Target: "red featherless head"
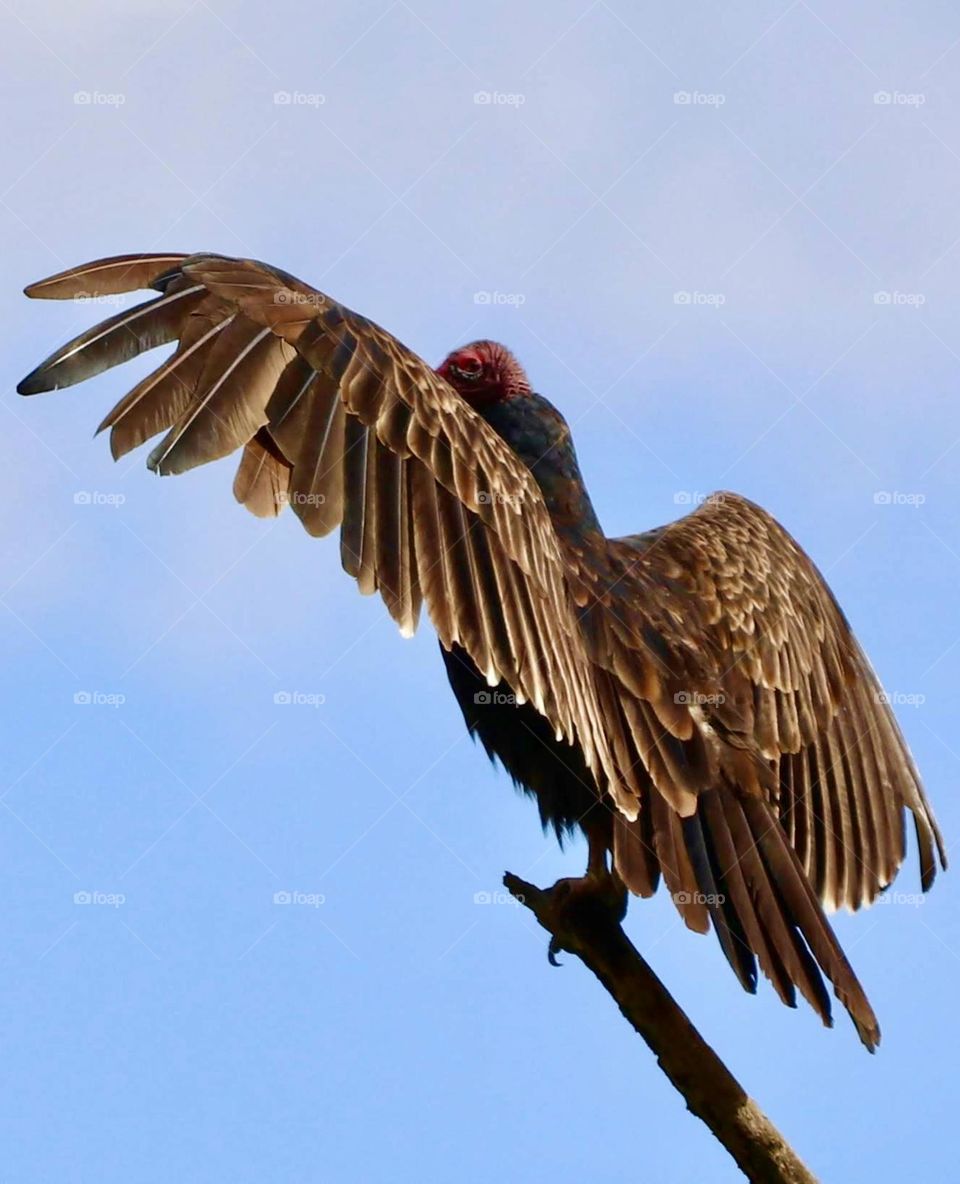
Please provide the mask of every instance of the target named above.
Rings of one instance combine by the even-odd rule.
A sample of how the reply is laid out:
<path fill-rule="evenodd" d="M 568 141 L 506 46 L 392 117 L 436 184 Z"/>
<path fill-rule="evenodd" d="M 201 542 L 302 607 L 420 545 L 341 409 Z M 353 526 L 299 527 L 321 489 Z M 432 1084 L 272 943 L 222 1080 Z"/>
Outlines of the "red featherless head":
<path fill-rule="evenodd" d="M 514 355 L 501 344 L 485 340 L 481 340 L 459 348 L 448 355 L 437 371 L 469 403 L 474 406 L 532 393 L 530 383 L 522 367 Z"/>

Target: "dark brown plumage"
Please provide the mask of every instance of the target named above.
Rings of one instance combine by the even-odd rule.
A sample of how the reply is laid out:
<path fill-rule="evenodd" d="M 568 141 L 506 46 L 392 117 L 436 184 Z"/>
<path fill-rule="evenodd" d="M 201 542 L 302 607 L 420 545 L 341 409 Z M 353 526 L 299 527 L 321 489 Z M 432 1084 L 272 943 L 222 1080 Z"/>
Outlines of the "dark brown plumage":
<path fill-rule="evenodd" d="M 340 525 L 342 563 L 366 594 L 378 591 L 404 634 L 414 631 L 423 602 L 440 637 L 449 678 L 470 729 L 539 805 L 542 820 L 562 833 L 579 825 L 590 840 L 589 877 L 606 875 L 606 858 L 633 893 L 651 895 L 662 877 L 688 927 L 705 932 L 711 923 L 741 984 L 755 990 L 757 963 L 790 1006 L 798 989 L 828 1024 L 831 1007 L 821 975 L 827 975 L 870 1049 L 880 1040 L 876 1019 L 826 920 L 824 909 L 865 905 L 890 883 L 905 855 L 904 810 L 913 817 L 925 890 L 946 855 L 911 758 L 874 674 L 819 572 L 786 532 L 764 511 L 735 494 L 721 494 L 671 526 L 620 539 L 605 538 L 582 482 L 567 426 L 503 346 L 481 341 L 455 351 L 436 372 L 382 329 L 285 273 L 259 263 L 208 255 L 154 255 L 98 261 L 33 284 L 27 295 L 54 298 L 118 293 L 150 286 L 158 296 L 97 326 L 58 351 L 19 385 L 25 395 L 70 385 L 155 346 L 177 341 L 175 354 L 131 391 L 104 420 L 115 458 L 164 431 L 147 462 L 159 474 L 179 473 L 242 448 L 234 495 L 256 515 L 273 515 L 289 504 L 311 534 L 325 535 Z"/>

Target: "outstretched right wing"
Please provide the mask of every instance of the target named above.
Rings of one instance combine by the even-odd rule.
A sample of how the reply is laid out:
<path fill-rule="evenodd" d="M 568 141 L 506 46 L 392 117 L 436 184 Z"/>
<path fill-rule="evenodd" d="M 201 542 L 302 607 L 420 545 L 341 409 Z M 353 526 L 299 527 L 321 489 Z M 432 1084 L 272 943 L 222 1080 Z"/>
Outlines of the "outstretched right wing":
<path fill-rule="evenodd" d="M 160 294 L 111 318 L 62 347 L 19 384 L 22 395 L 71 385 L 159 345 L 177 342 L 176 352 L 127 394 L 100 425 L 110 429 L 112 454 L 118 458 L 162 431 L 166 433 L 150 454 L 147 465 L 158 474 L 175 474 L 244 449 L 234 488 L 238 499 L 259 515 L 275 514 L 289 504 L 313 536 L 341 528 L 341 562 L 366 594 L 378 591 L 404 634 L 413 632 L 423 600 L 443 645 L 461 645 L 493 686 L 502 679 L 550 721 L 558 736 L 579 744 L 600 783 L 617 784 L 557 540 L 539 489 L 529 471 L 495 433 L 436 372 L 383 329 L 287 274 L 254 261 L 211 255 L 132 255 L 89 263 L 29 286 L 27 295 L 48 298 L 109 295 L 150 286 Z"/>

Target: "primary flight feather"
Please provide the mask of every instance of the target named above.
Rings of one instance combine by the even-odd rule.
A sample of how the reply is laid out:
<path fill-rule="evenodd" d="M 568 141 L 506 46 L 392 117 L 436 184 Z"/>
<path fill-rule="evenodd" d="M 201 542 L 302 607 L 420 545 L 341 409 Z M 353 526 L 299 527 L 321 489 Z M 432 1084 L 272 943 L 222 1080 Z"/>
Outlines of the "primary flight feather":
<path fill-rule="evenodd" d="M 423 604 L 439 636 L 447 673 L 470 731 L 538 804 L 541 820 L 559 835 L 580 827 L 590 844 L 585 889 L 612 876 L 640 896 L 652 895 L 662 877 L 687 926 L 704 933 L 711 925 L 741 984 L 753 992 L 759 967 L 791 1007 L 799 990 L 826 1023 L 832 1022 L 825 975 L 871 1050 L 880 1039 L 876 1018 L 825 917 L 825 909 L 867 905 L 891 882 L 905 855 L 905 816 L 913 817 L 924 891 L 946 860 L 942 841 L 913 762 L 874 673 L 819 571 L 784 529 L 764 511 L 736 494 L 719 494 L 671 525 L 615 540 L 605 537 L 581 477 L 568 426 L 504 346 L 484 340 L 456 349 L 435 371 L 382 328 L 277 268 L 221 255 L 127 255 L 83 265 L 29 286 L 28 296 L 61 299 L 155 289 L 157 296 L 104 322 L 62 347 L 19 384 L 23 395 L 69 386 L 158 345 L 177 342 L 175 353 L 124 397 L 103 421 L 116 458 L 163 432 L 147 462 L 159 474 L 174 474 L 243 449 L 233 492 L 255 515 L 275 515 L 288 505 L 313 536 L 340 529 L 342 563 L 366 594 L 378 591 L 403 633 L 413 633 Z"/>

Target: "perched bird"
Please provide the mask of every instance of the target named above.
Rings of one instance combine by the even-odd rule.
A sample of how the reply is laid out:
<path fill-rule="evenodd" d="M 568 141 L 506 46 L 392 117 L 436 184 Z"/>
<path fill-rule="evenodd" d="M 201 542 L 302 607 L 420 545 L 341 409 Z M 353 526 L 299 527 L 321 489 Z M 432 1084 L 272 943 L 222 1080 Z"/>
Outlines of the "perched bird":
<path fill-rule="evenodd" d="M 404 635 L 414 631 L 423 602 L 439 636 L 447 673 L 469 730 L 537 802 L 542 822 L 562 837 L 580 827 L 589 844 L 588 873 L 576 884 L 586 894 L 616 887 L 649 897 L 662 878 L 687 926 L 702 933 L 712 928 L 743 987 L 755 991 L 758 964 L 784 1002 L 794 1007 L 798 988 L 827 1025 L 832 1021 L 826 975 L 870 1050 L 880 1041 L 877 1020 L 824 914 L 869 903 L 891 882 L 905 855 L 905 811 L 912 815 L 925 891 L 945 861 L 944 846 L 909 752 L 871 667 L 819 571 L 786 531 L 765 511 L 736 494 L 718 494 L 674 524 L 623 538 L 606 538 L 582 480 L 568 426 L 505 346 L 481 340 L 456 350 L 435 370 L 381 328 L 288 274 L 258 262 L 211 255 L 118 256 L 77 267 L 27 287 L 31 297 L 63 299 L 155 289 L 157 296 L 94 327 L 57 351 L 18 385 L 27 395 L 71 385 L 157 346 L 177 342 L 176 352 L 128 393 L 104 420 L 116 459 L 163 431 L 147 463 L 158 474 L 176 474 L 242 449 L 233 494 L 257 516 L 275 515 L 288 504 L 312 536 L 340 529 L 342 564 L 364 593 L 378 592 Z"/>

